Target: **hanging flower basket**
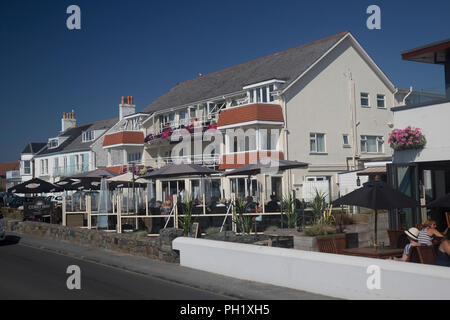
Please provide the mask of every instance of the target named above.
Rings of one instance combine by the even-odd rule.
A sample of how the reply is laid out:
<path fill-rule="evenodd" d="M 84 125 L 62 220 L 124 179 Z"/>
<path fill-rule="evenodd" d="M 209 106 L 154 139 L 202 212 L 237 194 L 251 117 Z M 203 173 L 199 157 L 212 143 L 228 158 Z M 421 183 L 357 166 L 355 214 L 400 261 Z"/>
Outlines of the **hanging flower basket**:
<path fill-rule="evenodd" d="M 426 144 L 426 138 L 420 130 L 422 129 L 409 126 L 404 129 L 394 129 L 391 133 L 389 137 L 388 141 L 391 147 L 392 148 L 397 151 L 404 150 L 415 149 L 419 149 L 423 148 Z"/>

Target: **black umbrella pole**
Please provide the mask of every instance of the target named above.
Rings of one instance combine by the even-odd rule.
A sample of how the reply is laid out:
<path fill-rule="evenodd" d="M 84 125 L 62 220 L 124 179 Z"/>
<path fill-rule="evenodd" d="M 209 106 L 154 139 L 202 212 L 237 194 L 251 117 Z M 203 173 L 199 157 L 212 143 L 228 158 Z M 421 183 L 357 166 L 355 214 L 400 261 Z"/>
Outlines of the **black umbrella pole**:
<path fill-rule="evenodd" d="M 375 210 L 375 246 L 377 243 L 377 210 Z"/>

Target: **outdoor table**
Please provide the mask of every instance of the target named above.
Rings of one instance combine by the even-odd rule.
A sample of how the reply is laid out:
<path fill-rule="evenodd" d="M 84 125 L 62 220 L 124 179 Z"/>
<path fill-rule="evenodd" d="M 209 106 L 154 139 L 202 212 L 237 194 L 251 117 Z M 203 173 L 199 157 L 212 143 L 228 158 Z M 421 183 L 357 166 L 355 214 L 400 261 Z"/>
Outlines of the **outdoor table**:
<path fill-rule="evenodd" d="M 380 247 L 365 247 L 363 248 L 352 248 L 342 249 L 342 254 L 347 255 L 366 257 L 382 259 L 386 259 L 390 257 L 398 256 L 402 255 L 403 251 L 403 249 L 399 249 L 387 247 L 384 248 Z"/>

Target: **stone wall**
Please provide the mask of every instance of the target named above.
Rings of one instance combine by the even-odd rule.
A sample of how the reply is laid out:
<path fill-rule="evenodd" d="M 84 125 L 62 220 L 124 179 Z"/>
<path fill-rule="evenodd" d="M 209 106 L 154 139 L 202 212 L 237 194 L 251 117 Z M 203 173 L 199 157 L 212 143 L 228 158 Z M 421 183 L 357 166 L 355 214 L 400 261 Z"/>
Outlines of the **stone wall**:
<path fill-rule="evenodd" d="M 8 218 L 22 221 L 23 219 L 23 212 L 24 211 L 11 208 L 6 207 L 2 207 L 0 213 L 5 217 L 3 218 Z"/>
<path fill-rule="evenodd" d="M 132 254 L 160 260 L 168 262 L 179 263 L 179 256 L 178 252 L 172 249 L 172 240 L 183 235 L 183 230 L 177 229 L 169 229 L 161 230 L 159 237 L 152 237 L 140 236 L 132 234 L 124 234 L 110 233 L 102 231 L 77 228 L 45 223 L 33 222 L 28 221 L 24 222 L 18 220 L 4 219 L 6 232 L 14 232 L 20 234 L 30 234 L 36 236 L 48 238 L 60 241 L 67 241 L 73 243 Z"/>

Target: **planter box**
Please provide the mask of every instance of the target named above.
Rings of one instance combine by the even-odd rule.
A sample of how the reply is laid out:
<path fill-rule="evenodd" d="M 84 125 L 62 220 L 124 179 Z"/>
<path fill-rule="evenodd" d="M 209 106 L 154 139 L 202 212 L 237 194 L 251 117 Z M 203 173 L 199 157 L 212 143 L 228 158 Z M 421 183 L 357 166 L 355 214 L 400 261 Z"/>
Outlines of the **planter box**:
<path fill-rule="evenodd" d="M 317 243 L 316 239 L 319 238 L 332 238 L 336 239 L 338 249 L 342 249 L 346 247 L 346 236 L 343 232 L 338 234 L 334 234 L 319 236 L 309 237 L 311 236 L 298 235 L 294 235 L 294 249 L 300 250 L 311 251 L 318 251 Z"/>

